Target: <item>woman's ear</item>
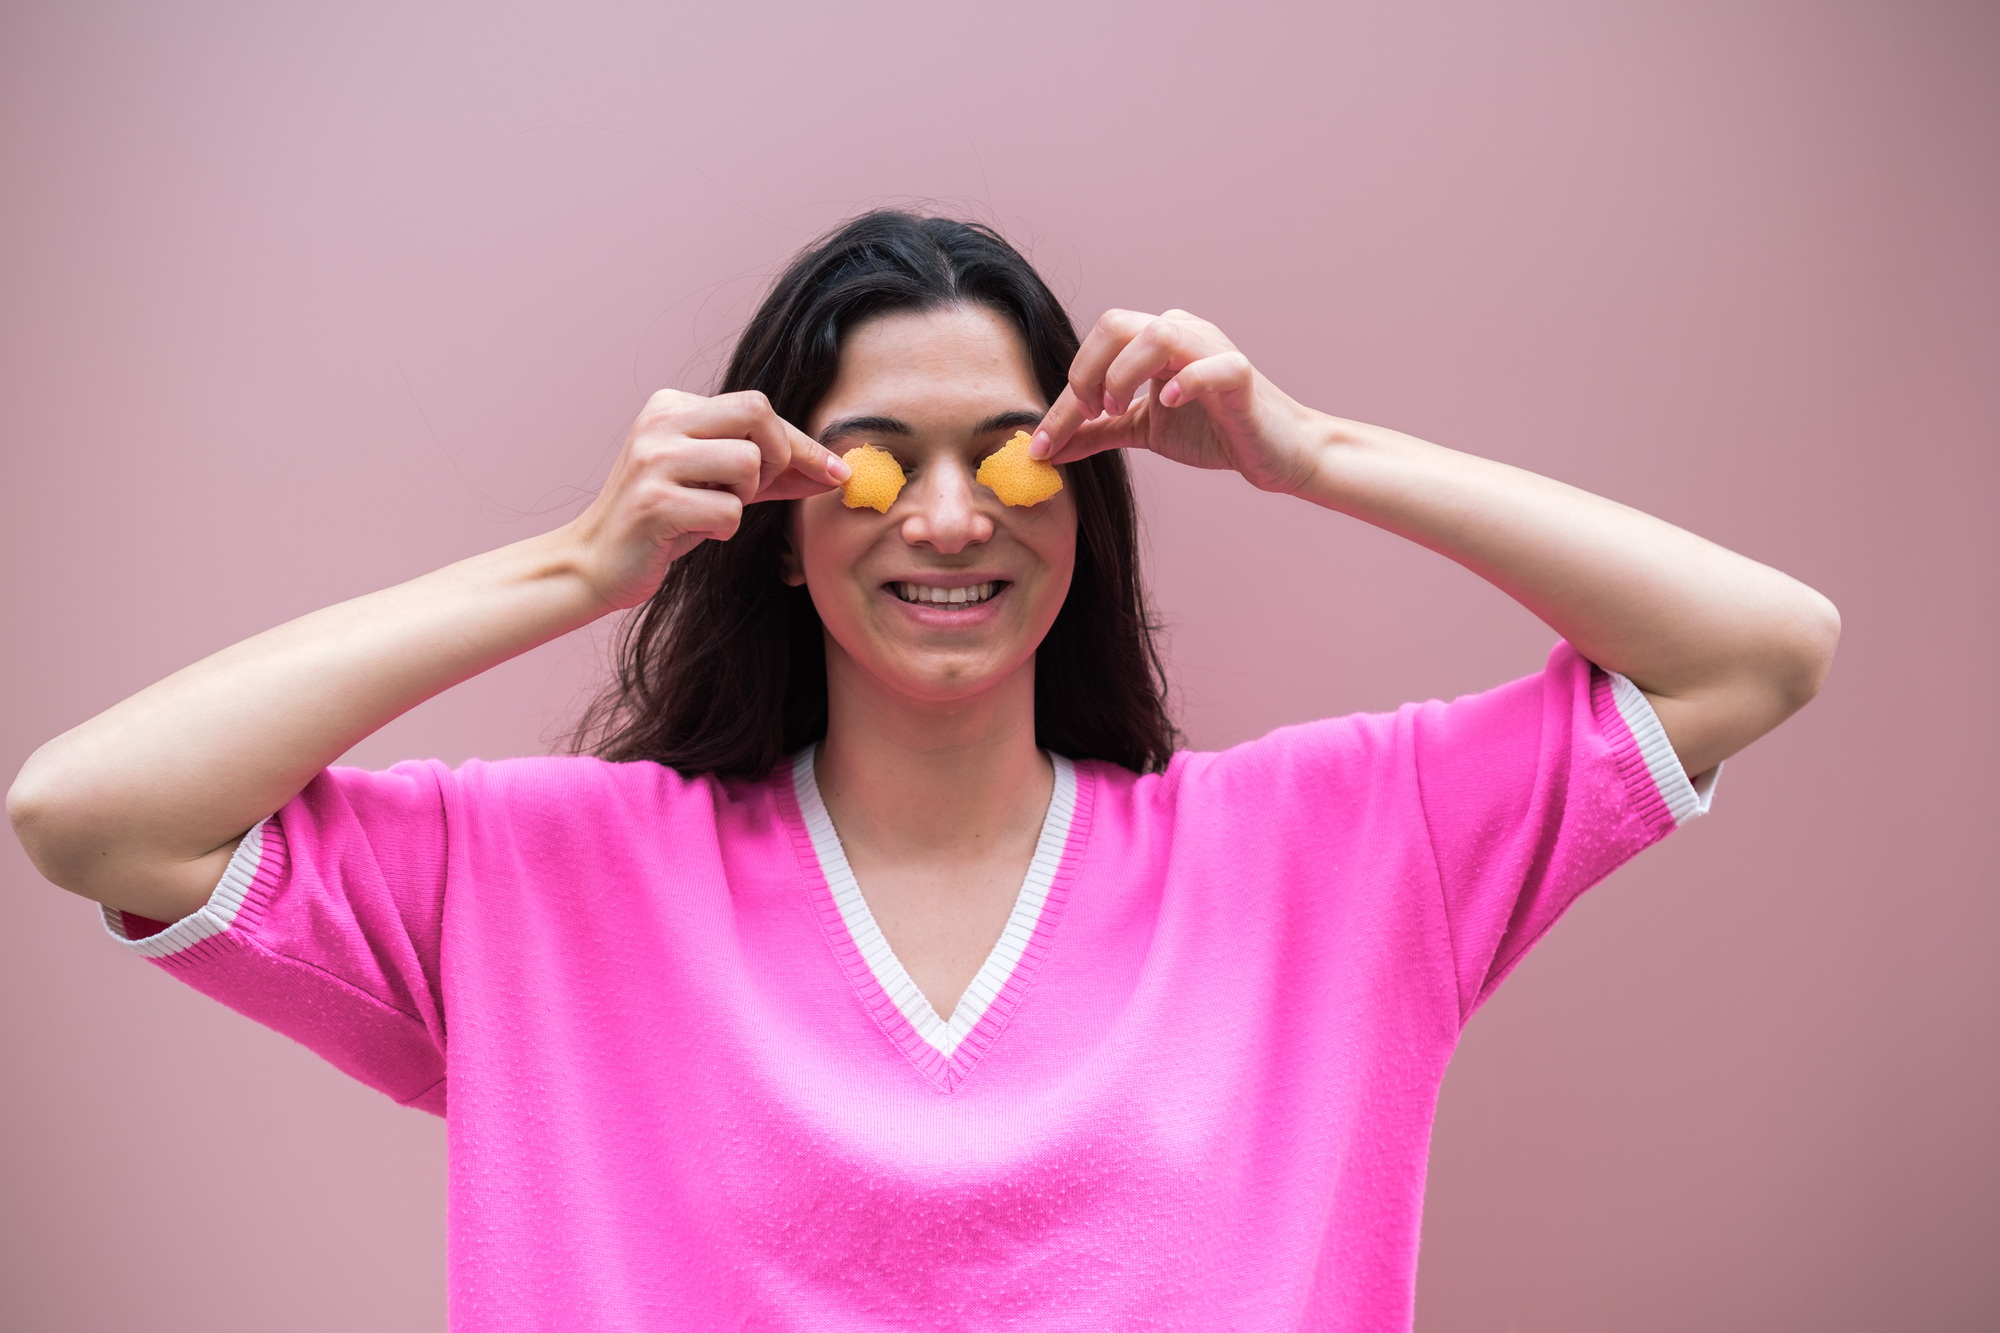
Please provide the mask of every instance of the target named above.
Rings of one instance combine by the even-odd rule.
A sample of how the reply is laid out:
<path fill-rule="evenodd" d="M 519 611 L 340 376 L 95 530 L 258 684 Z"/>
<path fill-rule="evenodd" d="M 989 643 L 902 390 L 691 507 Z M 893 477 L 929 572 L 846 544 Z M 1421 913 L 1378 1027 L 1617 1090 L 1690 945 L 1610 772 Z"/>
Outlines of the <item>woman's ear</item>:
<path fill-rule="evenodd" d="M 801 517 L 799 501 L 789 502 L 789 509 L 780 546 L 779 559 L 781 581 L 791 587 L 803 586 L 806 580 L 798 553 Z"/>

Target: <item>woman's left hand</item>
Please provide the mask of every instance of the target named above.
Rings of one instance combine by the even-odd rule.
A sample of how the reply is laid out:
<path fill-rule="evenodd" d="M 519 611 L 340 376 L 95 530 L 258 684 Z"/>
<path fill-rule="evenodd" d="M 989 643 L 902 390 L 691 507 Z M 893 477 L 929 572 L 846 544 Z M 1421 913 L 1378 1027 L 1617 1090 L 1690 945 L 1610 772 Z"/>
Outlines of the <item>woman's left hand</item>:
<path fill-rule="evenodd" d="M 1194 467 L 1235 470 L 1263 490 L 1296 493 L 1318 468 L 1318 446 L 1326 432 L 1313 428 L 1324 418 L 1290 398 L 1264 377 L 1215 325 L 1177 308 L 1156 316 L 1116 308 L 1102 315 L 1073 360 L 1068 383 L 1036 431 L 1030 452 L 1056 463 L 1068 463 L 1111 448 L 1140 447 Z"/>

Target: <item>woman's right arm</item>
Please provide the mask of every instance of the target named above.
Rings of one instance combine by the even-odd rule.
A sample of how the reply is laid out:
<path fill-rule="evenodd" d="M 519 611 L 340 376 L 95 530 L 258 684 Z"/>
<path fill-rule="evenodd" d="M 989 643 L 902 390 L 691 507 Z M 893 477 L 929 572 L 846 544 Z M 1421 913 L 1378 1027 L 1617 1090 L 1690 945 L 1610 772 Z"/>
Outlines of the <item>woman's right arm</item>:
<path fill-rule="evenodd" d="M 746 502 L 795 498 L 836 487 L 848 473 L 840 459 L 776 416 L 760 393 L 705 398 L 668 391 L 654 395 L 635 422 L 603 489 L 582 515 L 559 529 L 462 561 L 417 579 L 309 614 L 225 649 L 159 682 L 51 741 L 31 756 L 7 794 L 8 812 L 23 846 L 48 880 L 114 908 L 170 923 L 202 907 L 246 831 L 281 807 L 346 750 L 403 712 L 488 668 L 652 594 L 672 560 L 703 540 L 733 536 Z"/>

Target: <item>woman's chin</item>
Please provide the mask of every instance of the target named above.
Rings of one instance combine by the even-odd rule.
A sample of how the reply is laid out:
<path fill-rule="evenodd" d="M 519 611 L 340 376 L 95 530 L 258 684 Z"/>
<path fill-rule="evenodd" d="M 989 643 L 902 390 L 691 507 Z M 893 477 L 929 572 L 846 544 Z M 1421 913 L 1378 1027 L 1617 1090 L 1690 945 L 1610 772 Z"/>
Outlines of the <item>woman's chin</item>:
<path fill-rule="evenodd" d="M 963 650 L 889 655 L 863 667 L 879 693 L 921 709 L 969 705 L 992 696 L 1026 671 L 1032 673 L 1032 653 L 1024 662 L 1013 660 L 1013 655 Z"/>
<path fill-rule="evenodd" d="M 848 623 L 845 633 L 829 625 L 829 642 L 843 641 L 840 652 L 829 655 L 829 670 L 852 669 L 869 679 L 866 691 L 886 703 L 896 699 L 924 711 L 973 705 L 1014 683 L 1024 687 L 1025 703 L 1032 708 L 1032 672 L 1035 646 L 1043 635 L 1024 623 L 1012 598 L 1003 595 L 976 607 L 916 606 L 885 595 Z M 834 656 L 847 660 L 838 668 Z"/>

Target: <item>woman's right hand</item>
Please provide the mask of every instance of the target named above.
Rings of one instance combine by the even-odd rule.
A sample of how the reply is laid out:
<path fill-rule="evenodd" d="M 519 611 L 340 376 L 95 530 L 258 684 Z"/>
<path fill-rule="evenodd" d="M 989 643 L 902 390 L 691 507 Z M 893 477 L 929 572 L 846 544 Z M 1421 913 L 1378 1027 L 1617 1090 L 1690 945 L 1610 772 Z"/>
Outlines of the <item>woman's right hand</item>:
<path fill-rule="evenodd" d="M 778 416 L 763 393 L 752 390 L 708 397 L 672 390 L 655 392 L 635 420 L 597 498 L 568 528 L 577 545 L 580 570 L 610 611 L 643 603 L 659 587 L 669 564 L 705 539 L 726 540 L 735 534 L 746 504 L 816 495 L 840 486 L 851 473 L 842 459 Z"/>

